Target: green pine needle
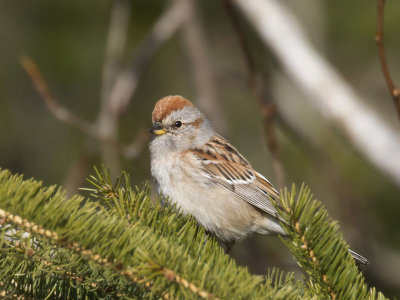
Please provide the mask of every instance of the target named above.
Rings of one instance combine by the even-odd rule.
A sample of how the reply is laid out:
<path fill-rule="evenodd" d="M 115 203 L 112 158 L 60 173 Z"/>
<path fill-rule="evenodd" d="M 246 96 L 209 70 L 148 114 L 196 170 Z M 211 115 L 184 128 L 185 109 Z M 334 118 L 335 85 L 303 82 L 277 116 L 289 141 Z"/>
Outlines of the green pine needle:
<path fill-rule="evenodd" d="M 0 230 L 1 251 L 0 256 L 0 292 L 43 299 L 88 299 L 141 298 L 146 299 L 154 297 L 185 299 L 202 298 L 237 299 L 302 299 L 306 293 L 306 287 L 300 282 L 294 282 L 292 275 L 284 276 L 278 271 L 265 277 L 251 275 L 245 268 L 237 266 L 235 262 L 221 250 L 217 243 L 204 232 L 191 217 L 182 215 L 177 208 L 166 199 L 157 199 L 153 204 L 150 199 L 150 190 L 147 185 L 131 188 L 126 173 L 114 185 L 110 181 L 110 176 L 95 169 L 96 175 L 89 178 L 93 185 L 92 198 L 86 199 L 78 195 L 66 200 L 63 191 L 54 186 L 47 188 L 35 180 L 24 180 L 6 170 L 0 170 L 0 209 L 8 214 L 0 219 L 4 223 Z"/>
<path fill-rule="evenodd" d="M 369 291 L 364 278 L 357 266 L 340 231 L 337 222 L 332 220 L 323 206 L 319 201 L 314 199 L 310 189 L 303 185 L 297 194 L 294 184 L 290 193 L 286 188 L 282 194 L 280 206 L 275 201 L 274 203 L 279 214 L 285 221 L 280 223 L 287 233 L 289 237 L 281 238 L 290 250 L 296 259 L 299 265 L 308 276 L 307 283 L 312 295 L 316 295 L 320 298 L 329 299 L 368 299 L 379 299 L 384 296 L 382 294 L 376 295 L 375 292 Z"/>

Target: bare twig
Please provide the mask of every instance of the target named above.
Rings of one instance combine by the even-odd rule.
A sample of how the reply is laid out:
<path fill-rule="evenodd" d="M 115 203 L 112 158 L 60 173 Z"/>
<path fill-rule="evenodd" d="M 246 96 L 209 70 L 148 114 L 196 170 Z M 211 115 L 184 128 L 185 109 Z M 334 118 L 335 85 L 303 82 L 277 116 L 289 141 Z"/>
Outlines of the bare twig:
<path fill-rule="evenodd" d="M 248 45 L 236 14 L 233 8 L 231 0 L 224 0 L 224 6 L 230 20 L 235 33 L 238 39 L 241 50 L 246 64 L 248 76 L 248 84 L 257 100 L 262 115 L 264 126 L 264 132 L 268 148 L 273 158 L 273 167 L 277 178 L 278 184 L 282 188 L 285 184 L 285 175 L 279 153 L 279 147 L 275 131 L 275 121 L 274 119 L 277 113 L 277 107 L 272 99 L 273 97 L 271 93 L 265 90 L 265 82 L 256 68 Z"/>
<path fill-rule="evenodd" d="M 191 67 L 191 73 L 193 77 L 194 88 L 196 95 L 195 99 L 198 105 L 201 109 L 211 120 L 217 131 L 224 132 L 226 126 L 223 113 L 218 104 L 218 98 L 216 78 L 212 66 L 209 45 L 210 44 L 207 40 L 207 36 L 204 29 L 204 25 L 198 9 L 199 2 L 195 0 L 186 0 L 188 8 L 188 17 L 182 29 L 184 45 L 186 49 L 185 53 L 186 53 L 189 59 Z"/>
<path fill-rule="evenodd" d="M 398 116 L 400 119 L 400 89 L 396 88 L 393 82 L 387 63 L 384 46 L 383 36 L 384 12 L 385 0 L 378 0 L 377 28 L 377 32 L 375 38 L 377 43 L 380 63 L 385 80 L 390 93 L 395 104 Z"/>
<path fill-rule="evenodd" d="M 153 56 L 163 43 L 167 41 L 185 21 L 187 17 L 187 5 L 186 0 L 172 0 L 172 4 L 165 10 L 154 25 L 150 33 L 142 42 L 138 48 L 137 52 L 131 60 L 128 66 L 117 78 L 111 92 L 109 101 L 112 113 L 118 115 L 122 113 L 126 108 L 136 89 L 140 78 L 151 57 Z"/>
<path fill-rule="evenodd" d="M 128 29 L 130 13 L 130 1 L 126 0 L 114 0 L 112 6 L 108 35 L 106 44 L 105 59 L 103 69 L 103 75 L 101 95 L 101 106 L 98 115 L 97 123 L 100 134 L 107 139 L 118 140 L 118 116 L 112 111 L 110 103 L 111 100 L 110 95 L 117 76 L 121 71 L 121 63 L 128 33 Z M 116 147 L 108 143 L 101 142 L 100 148 L 104 163 L 110 168 L 112 177 L 115 178 L 121 172 L 121 168 Z"/>
<path fill-rule="evenodd" d="M 76 128 L 80 131 L 95 139 L 111 145 L 117 149 L 119 153 L 123 154 L 127 159 L 135 159 L 140 153 L 147 138 L 146 130 L 143 128 L 139 129 L 137 136 L 129 145 L 123 145 L 113 138 L 106 138 L 100 134 L 92 124 L 80 118 L 66 108 L 62 106 L 52 94 L 48 85 L 36 64 L 27 56 L 22 56 L 20 60 L 21 64 L 28 74 L 42 98 L 46 106 L 55 118 L 71 126 Z"/>
<path fill-rule="evenodd" d="M 127 0 L 114 0 L 111 12 L 111 16 L 108 33 L 105 52 L 105 61 L 103 67 L 103 73 L 101 99 L 102 103 L 107 101 L 110 93 L 115 83 L 115 80 L 121 69 L 122 60 L 128 34 L 129 23 L 131 7 L 131 1 Z"/>
<path fill-rule="evenodd" d="M 29 57 L 24 55 L 20 57 L 20 62 L 23 67 L 30 77 L 34 84 L 34 85 L 44 101 L 45 104 L 48 109 L 55 117 L 57 119 L 70 125 L 71 126 L 76 128 L 90 136 L 97 138 L 99 138 L 99 134 L 95 127 L 90 123 L 82 119 L 61 105 L 52 94 L 45 80 L 36 64 Z"/>

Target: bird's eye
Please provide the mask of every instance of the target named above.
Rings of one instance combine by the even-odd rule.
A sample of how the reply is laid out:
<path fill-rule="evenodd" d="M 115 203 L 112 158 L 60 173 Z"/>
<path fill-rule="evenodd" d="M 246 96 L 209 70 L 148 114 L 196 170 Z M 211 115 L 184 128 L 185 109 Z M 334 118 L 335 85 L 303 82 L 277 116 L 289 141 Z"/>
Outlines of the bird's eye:
<path fill-rule="evenodd" d="M 182 122 L 180 121 L 176 121 L 174 124 L 175 127 L 178 128 L 182 126 Z"/>

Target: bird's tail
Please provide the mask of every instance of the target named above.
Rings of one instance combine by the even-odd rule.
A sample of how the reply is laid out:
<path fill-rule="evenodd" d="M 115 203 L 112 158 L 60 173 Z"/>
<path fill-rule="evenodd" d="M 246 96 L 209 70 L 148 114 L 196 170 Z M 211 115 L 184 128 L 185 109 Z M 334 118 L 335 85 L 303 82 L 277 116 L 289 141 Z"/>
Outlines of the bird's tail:
<path fill-rule="evenodd" d="M 355 252 L 350 249 L 349 250 L 350 254 L 352 255 L 355 260 L 357 265 L 360 266 L 364 266 L 369 264 L 368 260 L 366 258 Z"/>
<path fill-rule="evenodd" d="M 269 233 L 281 235 L 283 237 L 288 237 L 288 235 L 277 221 L 277 219 L 267 215 L 267 217 L 263 219 L 263 223 L 257 231 L 259 233 L 264 234 Z M 357 266 L 365 266 L 369 264 L 369 262 L 366 258 L 350 249 L 349 250 L 350 254 L 352 255 L 356 262 Z"/>

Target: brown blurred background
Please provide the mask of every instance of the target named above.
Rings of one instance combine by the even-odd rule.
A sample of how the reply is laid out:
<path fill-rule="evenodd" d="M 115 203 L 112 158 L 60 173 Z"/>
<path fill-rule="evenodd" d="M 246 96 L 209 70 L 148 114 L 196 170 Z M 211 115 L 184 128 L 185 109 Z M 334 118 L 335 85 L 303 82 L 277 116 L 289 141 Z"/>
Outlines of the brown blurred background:
<path fill-rule="evenodd" d="M 339 223 L 346 239 L 353 249 L 369 259 L 371 264 L 365 271 L 368 282 L 384 292 L 386 296 L 400 296 L 400 184 L 395 178 L 380 169 L 356 145 L 340 124 L 329 119 L 308 100 L 309 94 L 285 72 L 276 56 L 259 37 L 252 25 L 236 5 L 233 11 L 254 64 L 253 75 L 259 79 L 256 89 L 252 87 L 238 35 L 233 26 L 224 1 L 151 1 L 137 0 L 96 1 L 2 0 L 0 4 L 0 167 L 41 180 L 47 185 L 63 184 L 70 194 L 77 192 L 77 188 L 88 185 L 82 180 L 92 172 L 92 166 L 104 163 L 117 175 L 122 169 L 130 173 L 132 184 L 151 179 L 147 143 L 153 105 L 161 96 L 180 94 L 191 100 L 207 114 L 221 134 L 228 138 L 254 166 L 277 186 L 306 183 Z M 282 2 L 299 21 L 311 43 L 323 58 L 331 64 L 373 114 L 400 136 L 400 123 L 381 72 L 375 41 L 377 1 L 345 1 L 287 0 Z M 233 255 L 241 265 L 246 265 L 253 273 L 264 274 L 269 267 L 277 266 L 286 271 L 299 271 L 289 252 L 276 237 L 254 236 L 233 248 Z M 79 125 L 75 127 L 67 122 L 58 120 L 47 108 L 19 61 L 22 54 L 30 56 L 39 67 L 58 104 L 91 124 L 92 136 Z M 390 69 L 395 82 L 400 86 L 400 1 L 387 1 L 385 15 L 385 46 Z M 271 143 L 274 155 L 268 150 L 265 132 L 265 112 L 270 112 L 266 128 L 277 141 Z M 367 132 L 363 132 L 372 145 L 380 142 Z M 115 89 L 116 77 L 122 85 Z M 299 53 L 292 49 L 294 58 Z M 383 153 L 383 159 L 392 159 Z M 392 153 L 397 158 L 400 153 Z"/>

